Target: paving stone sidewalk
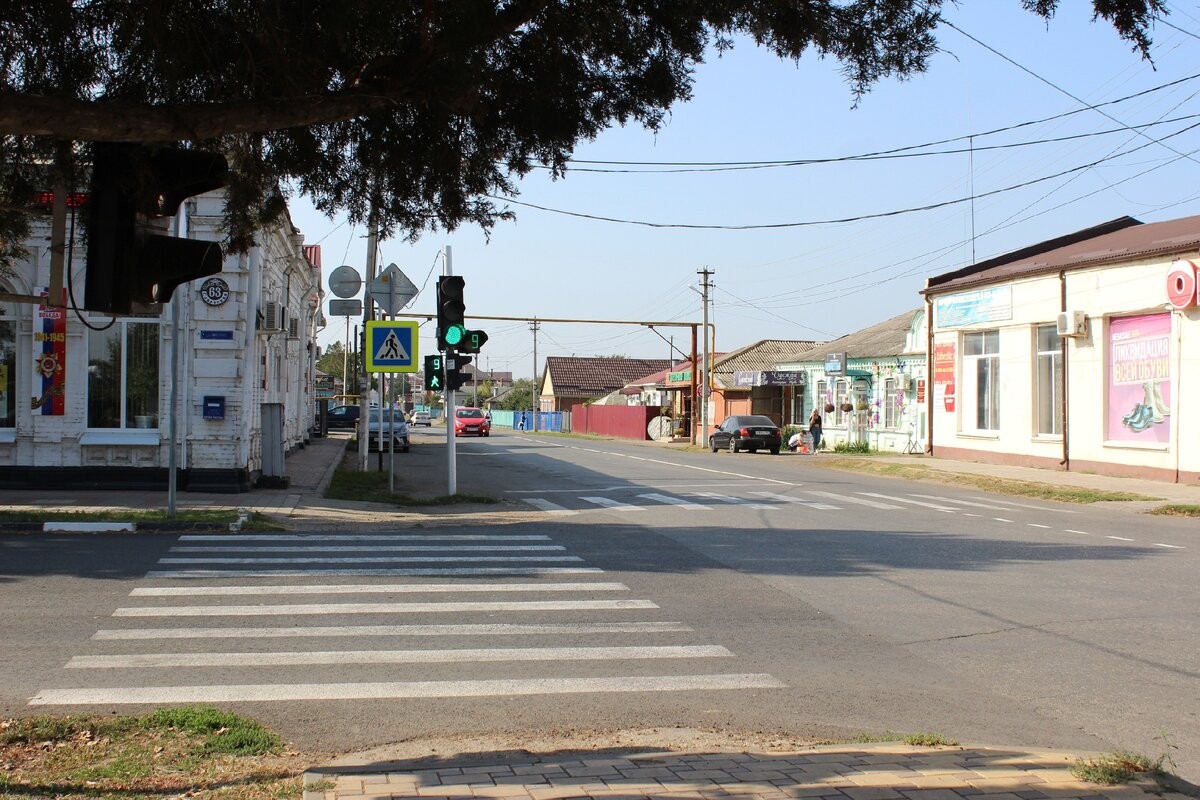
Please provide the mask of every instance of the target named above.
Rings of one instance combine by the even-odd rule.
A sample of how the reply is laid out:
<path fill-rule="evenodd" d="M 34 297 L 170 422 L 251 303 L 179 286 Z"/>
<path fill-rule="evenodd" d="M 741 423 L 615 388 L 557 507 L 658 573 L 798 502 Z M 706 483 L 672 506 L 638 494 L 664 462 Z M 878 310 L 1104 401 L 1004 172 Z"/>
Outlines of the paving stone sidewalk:
<path fill-rule="evenodd" d="M 821 746 L 789 753 L 676 753 L 652 752 L 628 755 L 530 754 L 487 760 L 376 764 L 352 768 L 326 768 L 306 774 L 306 800 L 400 800 L 404 798 L 493 798 L 520 800 L 675 798 L 699 800 L 722 798 L 857 800 L 1145 800 L 1152 796 L 1170 800 L 1189 800 L 1187 795 L 1161 789 L 1150 781 L 1118 786 L 1105 786 L 1077 781 L 1068 771 L 1077 754 L 1016 748 L 966 747 L 919 747 L 893 744 Z"/>

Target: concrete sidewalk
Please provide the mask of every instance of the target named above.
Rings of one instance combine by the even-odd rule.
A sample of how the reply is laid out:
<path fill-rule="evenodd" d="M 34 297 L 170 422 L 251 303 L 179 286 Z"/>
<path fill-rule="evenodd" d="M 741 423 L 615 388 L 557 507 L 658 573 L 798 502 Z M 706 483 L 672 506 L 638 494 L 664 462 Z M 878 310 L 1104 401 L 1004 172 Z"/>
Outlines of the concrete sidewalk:
<path fill-rule="evenodd" d="M 381 763 L 317 769 L 306 775 L 306 800 L 399 800 L 403 798 L 498 798 L 524 800 L 675 798 L 694 800 L 724 798 L 858 800 L 1146 800 L 1153 795 L 1168 800 L 1186 800 L 1187 795 L 1163 789 L 1149 780 L 1121 786 L 1106 786 L 1078 781 L 1069 773 L 1076 754 L 1016 748 L 970 747 L 919 747 L 890 743 L 821 746 L 792 752 L 646 752 L 631 754 L 565 752 L 548 754 L 505 753 L 503 758 Z"/>

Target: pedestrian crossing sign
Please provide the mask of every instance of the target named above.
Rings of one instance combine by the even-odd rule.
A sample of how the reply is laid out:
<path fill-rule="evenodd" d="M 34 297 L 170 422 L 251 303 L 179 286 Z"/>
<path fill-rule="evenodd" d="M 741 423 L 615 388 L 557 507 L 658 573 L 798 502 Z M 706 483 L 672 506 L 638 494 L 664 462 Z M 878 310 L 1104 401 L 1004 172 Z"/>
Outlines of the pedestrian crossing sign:
<path fill-rule="evenodd" d="M 401 373 L 418 371 L 417 358 L 418 324 L 415 320 L 391 321 L 367 321 L 366 326 L 366 370 L 370 373 Z"/>

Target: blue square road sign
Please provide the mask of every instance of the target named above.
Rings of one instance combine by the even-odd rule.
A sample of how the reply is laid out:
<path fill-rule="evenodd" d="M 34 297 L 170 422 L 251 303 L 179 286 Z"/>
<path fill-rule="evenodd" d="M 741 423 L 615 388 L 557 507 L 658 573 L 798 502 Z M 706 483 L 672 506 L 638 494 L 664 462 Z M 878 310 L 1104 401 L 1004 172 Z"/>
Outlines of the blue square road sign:
<path fill-rule="evenodd" d="M 418 371 L 418 323 L 414 320 L 368 321 L 366 325 L 366 368 L 368 373 L 401 373 Z"/>

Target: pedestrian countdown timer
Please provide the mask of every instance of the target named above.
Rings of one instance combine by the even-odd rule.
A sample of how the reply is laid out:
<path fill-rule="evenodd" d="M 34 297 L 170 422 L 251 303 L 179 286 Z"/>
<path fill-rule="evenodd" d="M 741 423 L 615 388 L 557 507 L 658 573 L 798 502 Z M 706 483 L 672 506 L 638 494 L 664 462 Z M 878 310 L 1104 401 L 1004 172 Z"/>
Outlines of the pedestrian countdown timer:
<path fill-rule="evenodd" d="M 366 325 L 366 370 L 370 373 L 401 373 L 418 371 L 417 360 L 418 323 L 414 320 L 368 321 Z"/>

